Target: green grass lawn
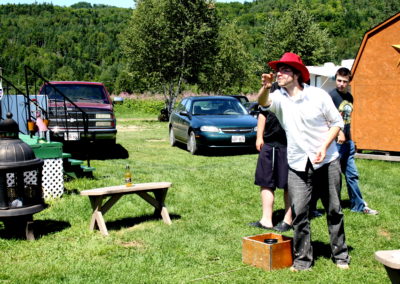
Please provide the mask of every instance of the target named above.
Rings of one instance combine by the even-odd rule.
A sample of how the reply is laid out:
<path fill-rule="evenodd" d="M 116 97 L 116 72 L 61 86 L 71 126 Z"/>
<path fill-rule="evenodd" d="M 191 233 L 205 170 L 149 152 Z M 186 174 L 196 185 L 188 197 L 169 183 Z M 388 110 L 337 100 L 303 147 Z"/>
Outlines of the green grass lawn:
<path fill-rule="evenodd" d="M 65 182 L 66 193 L 59 199 L 50 201 L 48 208 L 34 216 L 37 240 L 30 242 L 0 237 L 0 283 L 185 283 L 189 282 L 212 283 L 388 283 L 389 281 L 383 266 L 374 259 L 374 251 L 400 248 L 400 234 L 398 218 L 400 211 L 400 164 L 380 161 L 357 160 L 362 191 L 365 199 L 371 207 L 380 211 L 378 216 L 369 216 L 350 212 L 348 208 L 344 209 L 346 235 L 351 257 L 351 269 L 346 271 L 338 270 L 330 259 L 329 239 L 325 217 L 311 220 L 312 236 L 316 258 L 312 271 L 293 273 L 286 269 L 268 272 L 242 263 L 241 241 L 243 237 L 264 233 L 261 229 L 250 227 L 246 224 L 259 219 L 261 212 L 259 189 L 253 184 L 257 154 L 214 153 L 203 156 L 192 156 L 183 148 L 169 146 L 167 123 L 158 122 L 149 116 L 142 119 L 125 117 L 118 122 L 117 148 L 103 149 L 110 159 L 94 158 L 91 163 L 96 169 L 93 179 L 78 179 Z M 174 183 L 167 196 L 166 203 L 172 219 L 171 227 L 152 217 L 153 209 L 136 195 L 124 196 L 105 216 L 110 235 L 106 238 L 97 231 L 88 231 L 91 211 L 89 199 L 78 194 L 80 190 L 122 184 L 125 164 L 131 165 L 134 183 L 169 181 Z M 283 215 L 283 200 L 282 191 L 278 189 L 276 199 L 276 222 Z M 346 189 L 342 189 L 342 198 L 348 200 Z M 4 231 L 1 223 L 0 236 L 4 236 Z M 286 236 L 294 235 L 291 230 Z"/>

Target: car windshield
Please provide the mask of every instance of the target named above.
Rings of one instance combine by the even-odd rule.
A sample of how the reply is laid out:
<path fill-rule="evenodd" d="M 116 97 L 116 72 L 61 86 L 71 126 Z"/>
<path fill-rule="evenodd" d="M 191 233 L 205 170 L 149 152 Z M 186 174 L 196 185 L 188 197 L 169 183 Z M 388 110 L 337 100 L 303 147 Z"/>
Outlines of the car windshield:
<path fill-rule="evenodd" d="M 239 96 L 234 97 L 242 104 L 244 105 L 244 104 L 248 103 L 248 99 L 245 97 Z"/>
<path fill-rule="evenodd" d="M 243 115 L 248 114 L 246 110 L 241 103 L 237 100 L 218 100 L 212 99 L 214 100 L 199 100 L 193 102 L 192 111 L 192 115 Z"/>
<path fill-rule="evenodd" d="M 63 101 L 63 96 L 56 90 L 58 90 L 72 101 L 75 102 L 89 102 L 104 103 L 108 103 L 103 87 L 99 85 L 79 84 L 58 84 L 54 85 L 46 85 L 41 91 L 41 94 L 47 94 L 50 100 Z M 52 86 L 54 86 L 58 89 L 53 88 Z"/>

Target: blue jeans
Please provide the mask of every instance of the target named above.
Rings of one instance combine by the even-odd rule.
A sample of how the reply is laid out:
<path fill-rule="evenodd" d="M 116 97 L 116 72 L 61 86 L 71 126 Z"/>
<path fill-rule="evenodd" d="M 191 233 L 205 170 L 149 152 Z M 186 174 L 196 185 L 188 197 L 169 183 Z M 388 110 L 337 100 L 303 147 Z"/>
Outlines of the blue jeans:
<path fill-rule="evenodd" d="M 310 223 L 308 215 L 312 192 L 317 190 L 327 214 L 327 219 L 328 229 L 330 236 L 330 242 L 332 257 L 335 262 L 349 262 L 348 249 L 345 242 L 344 221 L 344 216 L 341 209 L 340 200 L 340 185 L 341 175 L 339 158 L 327 164 L 316 170 L 313 169 L 310 162 L 304 172 L 300 172 L 290 169 L 288 179 L 289 193 L 292 203 L 293 225 L 294 229 L 293 246 L 293 252 L 294 258 L 293 267 L 300 270 L 309 269 L 313 263 L 313 250 L 311 244 L 311 240 Z"/>
<path fill-rule="evenodd" d="M 337 143 L 337 147 L 339 152 L 342 172 L 345 176 L 346 183 L 349 197 L 351 205 L 351 211 L 356 212 L 363 212 L 365 205 L 365 201 L 364 201 L 360 190 L 358 181 L 359 177 L 357 169 L 355 162 L 355 148 L 354 143 L 351 139 L 342 144 Z"/>

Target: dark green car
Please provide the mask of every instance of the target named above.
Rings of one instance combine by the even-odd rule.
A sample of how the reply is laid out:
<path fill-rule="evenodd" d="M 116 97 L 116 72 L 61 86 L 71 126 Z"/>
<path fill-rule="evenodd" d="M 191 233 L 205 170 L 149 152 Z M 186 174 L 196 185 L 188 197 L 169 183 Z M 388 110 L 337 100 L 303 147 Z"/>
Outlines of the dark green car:
<path fill-rule="evenodd" d="M 189 152 L 195 155 L 200 150 L 208 148 L 248 148 L 255 149 L 257 126 L 257 120 L 252 116 L 248 112 L 238 100 L 229 96 L 200 96 L 184 98 L 173 111 L 170 117 L 169 124 L 169 134 L 171 146 L 175 146 L 177 142 L 185 143 Z"/>

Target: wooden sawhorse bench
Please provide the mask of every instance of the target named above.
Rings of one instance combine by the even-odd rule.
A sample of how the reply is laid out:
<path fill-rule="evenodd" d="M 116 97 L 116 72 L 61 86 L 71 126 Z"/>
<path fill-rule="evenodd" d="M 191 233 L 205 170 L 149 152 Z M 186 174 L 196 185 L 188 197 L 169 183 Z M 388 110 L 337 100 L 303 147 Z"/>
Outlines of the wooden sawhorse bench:
<path fill-rule="evenodd" d="M 108 235 L 108 231 L 103 217 L 106 213 L 123 195 L 130 194 L 136 194 L 138 195 L 150 204 L 156 208 L 154 214 L 157 216 L 161 216 L 164 222 L 169 225 L 171 224 L 170 216 L 164 203 L 168 189 L 173 185 L 169 182 L 154 182 L 152 183 L 146 183 L 136 184 L 128 187 L 124 185 L 114 186 L 81 191 L 80 194 L 89 197 L 93 211 L 89 228 L 91 231 L 97 226 L 103 235 Z M 148 193 L 153 191 L 154 198 Z M 109 199 L 103 204 L 103 201 L 107 198 Z"/>

